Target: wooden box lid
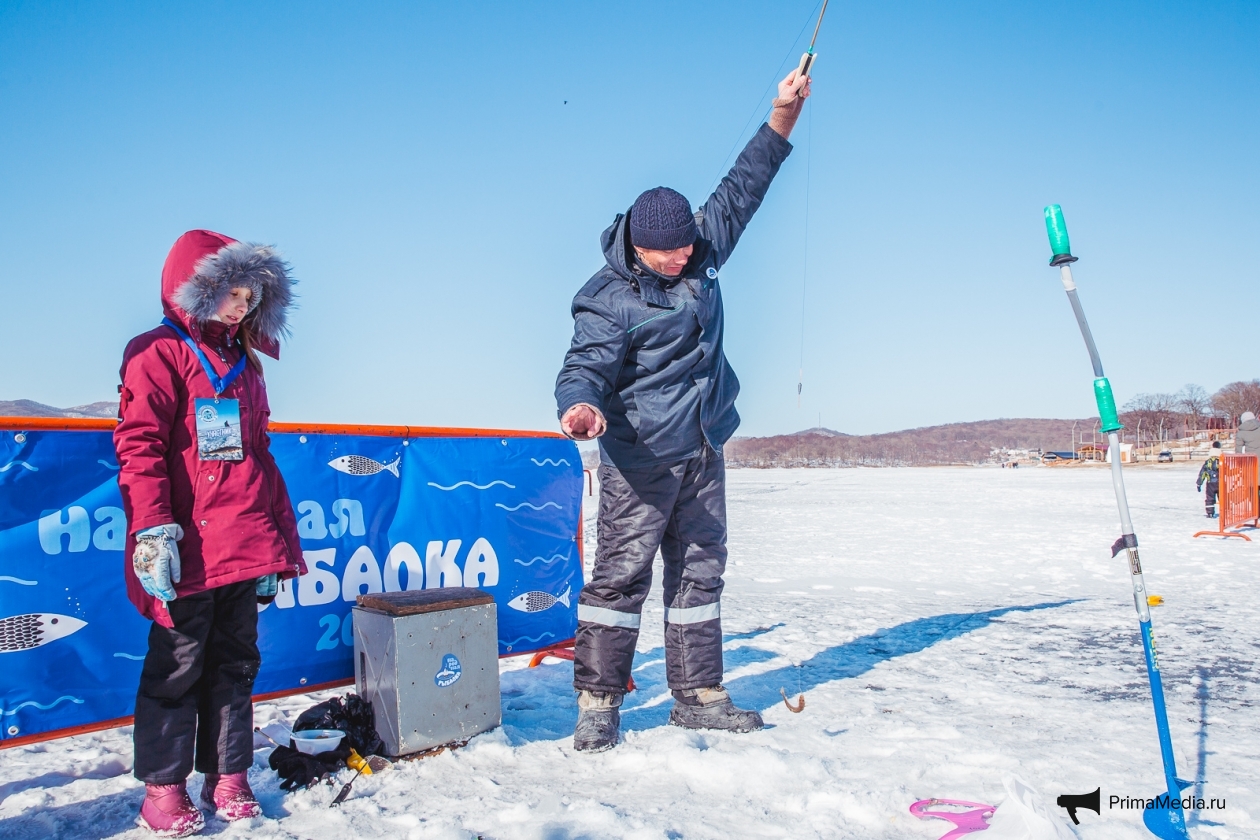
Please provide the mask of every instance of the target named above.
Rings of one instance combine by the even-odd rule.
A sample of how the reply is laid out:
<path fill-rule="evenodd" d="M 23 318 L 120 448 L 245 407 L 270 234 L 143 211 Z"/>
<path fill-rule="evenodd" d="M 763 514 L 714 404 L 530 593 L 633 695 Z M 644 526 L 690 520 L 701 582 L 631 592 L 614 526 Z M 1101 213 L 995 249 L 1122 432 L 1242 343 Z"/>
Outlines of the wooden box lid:
<path fill-rule="evenodd" d="M 451 587 L 435 589 L 374 593 L 357 596 L 357 607 L 393 616 L 404 616 L 449 610 L 495 603 L 493 597 L 481 589 L 466 587 Z"/>

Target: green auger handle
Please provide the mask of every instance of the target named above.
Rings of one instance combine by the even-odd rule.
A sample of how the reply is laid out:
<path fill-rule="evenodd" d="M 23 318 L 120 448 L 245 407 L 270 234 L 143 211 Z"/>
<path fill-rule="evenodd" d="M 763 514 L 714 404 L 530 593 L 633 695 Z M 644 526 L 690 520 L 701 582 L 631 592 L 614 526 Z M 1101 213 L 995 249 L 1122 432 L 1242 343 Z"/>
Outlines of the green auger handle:
<path fill-rule="evenodd" d="M 1069 237 L 1062 210 L 1060 205 L 1054 204 L 1044 208 L 1045 222 L 1053 256 L 1050 261 L 1050 265 L 1059 265 L 1076 261 L 1071 254 Z"/>
<path fill-rule="evenodd" d="M 1119 421 L 1114 396 L 1109 381 L 1105 376 L 1094 379 L 1095 396 L 1101 422 L 1101 432 L 1108 433 L 1124 429 L 1123 424 Z"/>

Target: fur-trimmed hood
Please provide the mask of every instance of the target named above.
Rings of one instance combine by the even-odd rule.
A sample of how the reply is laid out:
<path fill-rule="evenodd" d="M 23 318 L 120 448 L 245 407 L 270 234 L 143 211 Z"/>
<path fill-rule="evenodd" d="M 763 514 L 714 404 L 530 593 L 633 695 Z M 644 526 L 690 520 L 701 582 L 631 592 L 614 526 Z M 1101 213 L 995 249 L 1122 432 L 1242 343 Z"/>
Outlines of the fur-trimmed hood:
<path fill-rule="evenodd" d="M 202 324 L 216 313 L 233 288 L 244 287 L 254 290 L 257 303 L 248 317 L 254 328 L 255 347 L 272 358 L 279 358 L 279 339 L 288 336 L 287 317 L 293 298 L 289 267 L 272 246 L 241 242 L 208 230 L 192 230 L 180 236 L 169 253 L 162 271 L 162 302 L 165 315 L 180 324 L 190 333 L 199 338 Z"/>

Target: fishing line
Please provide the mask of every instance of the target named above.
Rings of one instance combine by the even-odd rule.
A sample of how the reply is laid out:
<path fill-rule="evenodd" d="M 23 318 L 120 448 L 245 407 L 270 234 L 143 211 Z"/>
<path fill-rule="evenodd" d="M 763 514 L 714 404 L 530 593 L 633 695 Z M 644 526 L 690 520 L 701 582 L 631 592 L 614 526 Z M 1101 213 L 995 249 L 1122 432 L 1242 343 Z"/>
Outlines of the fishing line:
<path fill-rule="evenodd" d="M 812 114 L 813 108 L 808 99 L 805 104 L 809 112 L 807 126 L 807 151 L 805 199 L 804 239 L 803 252 L 804 252 L 801 301 L 800 348 L 800 356 L 798 378 L 798 409 L 801 408 L 803 385 L 803 370 L 805 350 L 806 310 L 806 296 L 808 269 L 809 223 L 812 150 Z"/>
<path fill-rule="evenodd" d="M 816 22 L 808 49 L 801 57 L 798 69 L 800 75 L 810 76 L 816 55 L 814 49 L 829 0 L 820 0 L 810 12 L 788 51 L 780 62 L 771 80 L 759 98 L 758 105 L 750 115 L 724 159 L 715 177 L 706 192 L 711 194 L 727 170 L 728 165 L 753 121 L 760 114 L 768 115 L 772 108 L 763 110 L 760 104 L 775 86 L 784 67 L 789 61 L 811 21 Z M 800 337 L 797 396 L 798 411 L 802 405 L 805 340 L 808 262 L 810 194 L 812 162 L 812 117 L 813 107 L 809 107 L 807 134 L 805 202 Z"/>

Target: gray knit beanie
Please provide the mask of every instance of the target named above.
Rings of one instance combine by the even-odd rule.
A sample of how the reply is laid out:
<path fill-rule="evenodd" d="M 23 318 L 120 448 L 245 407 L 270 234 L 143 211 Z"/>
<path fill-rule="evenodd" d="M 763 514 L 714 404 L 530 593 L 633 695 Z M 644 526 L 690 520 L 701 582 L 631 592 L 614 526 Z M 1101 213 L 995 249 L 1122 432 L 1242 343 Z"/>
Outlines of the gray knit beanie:
<path fill-rule="evenodd" d="M 686 247 L 693 244 L 697 236 L 697 226 L 688 200 L 675 190 L 663 187 L 659 187 L 643 192 L 631 207 L 629 224 L 632 244 L 641 248 L 667 251 Z"/>

